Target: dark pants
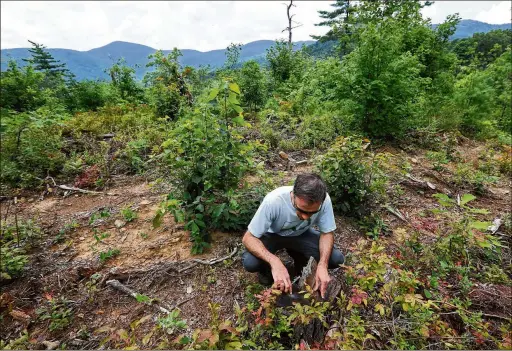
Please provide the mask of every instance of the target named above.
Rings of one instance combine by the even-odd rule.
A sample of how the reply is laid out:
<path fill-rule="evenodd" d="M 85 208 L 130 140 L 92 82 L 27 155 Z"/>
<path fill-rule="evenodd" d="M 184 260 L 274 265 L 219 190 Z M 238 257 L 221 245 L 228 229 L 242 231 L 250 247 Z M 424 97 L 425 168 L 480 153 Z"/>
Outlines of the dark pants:
<path fill-rule="evenodd" d="M 294 261 L 295 274 L 299 274 L 311 256 L 318 262 L 320 257 L 319 244 L 320 232 L 310 229 L 299 236 L 287 237 L 281 236 L 272 233 L 268 233 L 260 238 L 267 250 L 273 254 L 280 249 L 286 249 L 287 252 Z M 245 269 L 250 272 L 257 272 L 266 273 L 270 272 L 270 268 L 269 264 L 253 255 L 246 250 L 242 255 L 242 263 Z M 341 251 L 334 247 L 329 259 L 328 268 L 333 269 L 344 263 L 344 256 Z"/>

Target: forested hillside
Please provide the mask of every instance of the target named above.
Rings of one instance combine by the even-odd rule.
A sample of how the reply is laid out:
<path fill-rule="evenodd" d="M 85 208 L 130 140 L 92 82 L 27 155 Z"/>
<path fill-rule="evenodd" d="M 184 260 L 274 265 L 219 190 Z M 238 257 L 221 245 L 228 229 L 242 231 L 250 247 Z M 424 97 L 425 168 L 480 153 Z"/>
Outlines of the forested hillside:
<path fill-rule="evenodd" d="M 140 81 L 149 70 L 146 66 L 149 54 L 154 54 L 157 50 L 147 46 L 128 42 L 116 41 L 101 47 L 85 51 L 80 51 L 65 49 L 48 49 L 49 53 L 56 59 L 66 64 L 77 80 L 92 79 L 108 79 L 109 77 L 105 70 L 122 58 L 127 66 L 134 67 L 136 79 Z M 190 66 L 196 68 L 203 66 L 212 69 L 220 68 L 225 60 L 225 49 L 214 50 L 205 52 L 183 49 L 178 61 L 183 66 Z M 271 47 L 275 42 L 271 40 L 261 40 L 242 45 L 240 49 L 240 62 L 255 60 L 260 63 L 265 62 L 265 51 Z M 25 66 L 25 60 L 31 56 L 28 48 L 18 48 L 1 50 L 2 61 L 1 66 L 2 71 L 6 70 L 9 59 L 15 60 L 19 66 Z M 314 41 L 294 42 L 295 49 L 299 49 L 304 45 L 311 45 Z M 173 50 L 161 50 L 166 56 Z"/>
<path fill-rule="evenodd" d="M 35 42 L 23 64 L 11 59 L 1 74 L 0 114 L 1 246 L 0 345 L 2 349 L 512 349 L 512 219 L 511 215 L 512 165 L 512 30 L 494 30 L 451 41 L 461 20 L 454 14 L 435 27 L 420 14 L 425 1 L 338 1 L 332 12 L 320 12 L 321 19 L 332 21 L 332 30 L 319 42 L 336 44 L 314 55 L 309 47 L 295 48 L 287 41 L 266 42 L 265 61 L 245 60 L 258 54 L 236 44 L 216 53 L 224 62 L 214 69 L 183 62 L 185 50 L 155 51 L 145 46 L 134 46 L 132 54 L 148 62 L 143 71 L 122 60 L 82 66 L 95 72 L 107 64 L 105 81 L 78 79 L 63 58 Z M 331 271 L 329 298 L 323 299 L 302 278 L 292 297 L 262 285 L 241 266 L 241 237 L 265 195 L 278 186 L 292 185 L 298 173 L 315 172 L 325 179 L 336 219 L 335 243 L 346 256 L 345 264 Z M 92 53 L 105 57 L 110 49 L 100 48 Z M 277 253 L 285 263 L 291 260 L 286 252 Z"/>

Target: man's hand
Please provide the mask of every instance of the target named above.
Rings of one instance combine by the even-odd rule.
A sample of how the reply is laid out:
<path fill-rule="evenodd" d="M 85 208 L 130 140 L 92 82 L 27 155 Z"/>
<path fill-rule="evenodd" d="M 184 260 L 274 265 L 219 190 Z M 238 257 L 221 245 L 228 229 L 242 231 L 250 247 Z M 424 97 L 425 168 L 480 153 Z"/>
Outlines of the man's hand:
<path fill-rule="evenodd" d="M 322 265 L 318 265 L 317 267 L 315 279 L 315 283 L 313 289 L 313 291 L 320 290 L 320 294 L 323 299 L 327 288 L 328 284 L 331 280 L 331 279 L 328 273 L 327 266 Z"/>
<path fill-rule="evenodd" d="M 274 280 L 274 287 L 280 290 L 285 293 L 292 293 L 292 286 L 289 274 L 285 266 L 277 256 L 276 258 L 271 264 L 272 275 Z"/>

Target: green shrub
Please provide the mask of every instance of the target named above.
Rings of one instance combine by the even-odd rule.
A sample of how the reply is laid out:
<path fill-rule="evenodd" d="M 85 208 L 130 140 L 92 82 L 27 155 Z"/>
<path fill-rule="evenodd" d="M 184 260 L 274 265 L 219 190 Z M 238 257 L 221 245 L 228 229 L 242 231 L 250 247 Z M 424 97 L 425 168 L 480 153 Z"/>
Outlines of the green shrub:
<path fill-rule="evenodd" d="M 252 146 L 241 142 L 242 137 L 237 131 L 236 127 L 245 125 L 239 99 L 240 91 L 238 85 L 227 80 L 223 80 L 212 91 L 208 98 L 209 102 L 215 100 L 213 108 L 205 104 L 185 118 L 178 120 L 168 139 L 162 145 L 164 159 L 171 171 L 172 179 L 176 186 L 176 191 L 171 194 L 158 212 L 153 222 L 156 227 L 160 224 L 162 215 L 167 211 L 172 213 L 178 222 L 185 222 L 185 229 L 190 231 L 193 242 L 192 253 L 200 253 L 208 246 L 209 236 L 208 230 L 212 228 L 213 219 L 223 212 L 222 203 L 226 209 L 226 196 L 232 189 L 236 189 L 244 175 L 252 164 Z"/>
<path fill-rule="evenodd" d="M 12 245 L 2 245 L 1 250 L 0 275 L 2 279 L 11 279 L 20 275 L 24 267 L 28 261 L 28 257 L 25 253 L 25 250 L 21 248 L 17 248 Z"/>
<path fill-rule="evenodd" d="M 72 312 L 72 308 L 69 306 L 72 301 L 68 301 L 63 298 L 52 298 L 42 307 L 35 310 L 40 320 L 50 320 L 49 329 L 51 331 L 63 330 L 64 329 L 71 324 L 73 315 Z"/>
<path fill-rule="evenodd" d="M 485 192 L 488 185 L 495 183 L 500 178 L 495 176 L 489 175 L 479 170 L 475 170 L 472 166 L 464 163 L 456 165 L 453 177 L 453 181 L 456 185 L 460 187 L 474 192 L 479 195 L 483 195 Z"/>
<path fill-rule="evenodd" d="M 342 122 L 335 116 L 328 114 L 323 114 L 321 115 L 307 116 L 299 127 L 298 134 L 303 147 L 308 148 L 315 148 L 324 149 L 330 145 L 341 132 Z"/>
<path fill-rule="evenodd" d="M 327 185 L 335 210 L 352 215 L 361 215 L 369 209 L 369 200 L 373 197 L 382 192 L 383 185 L 385 178 L 381 173 L 376 163 L 368 160 L 369 153 L 366 150 L 369 144 L 369 140 L 364 140 L 351 137 L 338 137 L 333 145 L 316 161 L 316 166 Z"/>

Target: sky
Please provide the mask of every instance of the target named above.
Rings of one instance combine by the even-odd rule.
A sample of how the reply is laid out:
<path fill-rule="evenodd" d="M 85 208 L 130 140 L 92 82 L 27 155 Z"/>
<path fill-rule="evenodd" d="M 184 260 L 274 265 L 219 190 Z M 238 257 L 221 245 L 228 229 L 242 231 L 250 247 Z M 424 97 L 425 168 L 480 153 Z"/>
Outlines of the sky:
<path fill-rule="evenodd" d="M 204 51 L 226 48 L 230 43 L 246 43 L 257 40 L 287 38 L 287 33 L 281 32 L 287 25 L 285 1 L 269 1 L 84 1 L 0 1 L 1 27 L 0 45 L 1 49 L 21 47 L 29 47 L 28 39 L 52 48 L 63 48 L 84 51 L 103 46 L 113 41 L 126 41 L 146 45 L 156 49 L 193 49 Z M 494 24 L 511 23 L 511 6 L 509 1 L 438 1 L 423 10 L 423 15 L 432 19 L 432 23 L 440 23 L 450 14 L 458 12 L 462 19 L 472 19 Z M 319 20 L 317 10 L 327 10 L 334 1 L 295 1 L 296 7 L 292 8 L 293 19 L 303 25 L 293 30 L 293 41 L 311 40 L 310 34 L 323 34 L 327 28 L 314 26 Z"/>

